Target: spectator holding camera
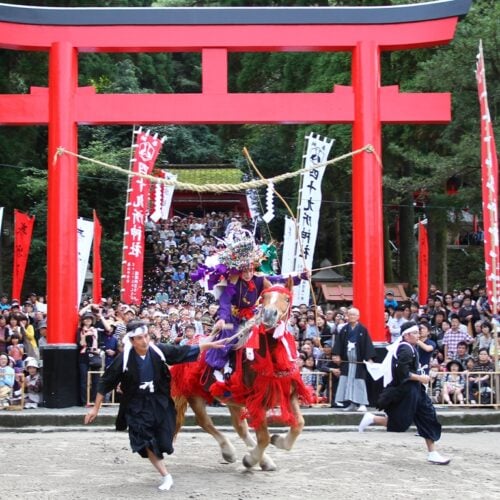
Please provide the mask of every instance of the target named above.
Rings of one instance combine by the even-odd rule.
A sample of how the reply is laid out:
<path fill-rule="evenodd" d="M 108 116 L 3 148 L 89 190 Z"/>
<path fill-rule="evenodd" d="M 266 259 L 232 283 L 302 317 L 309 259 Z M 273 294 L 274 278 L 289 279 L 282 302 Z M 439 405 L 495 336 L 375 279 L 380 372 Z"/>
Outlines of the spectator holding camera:
<path fill-rule="evenodd" d="M 114 321 L 108 321 L 110 328 L 104 331 L 103 335 L 99 338 L 99 346 L 105 354 L 104 361 L 104 365 L 106 369 L 112 362 L 119 352 L 119 345 L 118 339 L 115 334 Z"/>
<path fill-rule="evenodd" d="M 100 369 L 101 357 L 100 357 L 98 333 L 95 324 L 96 320 L 94 315 L 90 312 L 86 312 L 81 316 L 80 325 L 77 332 L 77 341 L 80 349 L 79 354 L 80 388 L 80 402 L 83 407 L 87 404 L 88 372 Z M 94 400 L 97 389 L 97 384 L 99 377 L 96 373 L 91 380 L 91 388 L 90 399 Z"/>
<path fill-rule="evenodd" d="M 417 348 L 423 373 L 428 375 L 430 370 L 430 364 L 432 355 L 436 348 L 436 343 L 429 338 L 430 331 L 429 326 L 426 322 L 419 323 L 419 339 L 417 342 Z"/>

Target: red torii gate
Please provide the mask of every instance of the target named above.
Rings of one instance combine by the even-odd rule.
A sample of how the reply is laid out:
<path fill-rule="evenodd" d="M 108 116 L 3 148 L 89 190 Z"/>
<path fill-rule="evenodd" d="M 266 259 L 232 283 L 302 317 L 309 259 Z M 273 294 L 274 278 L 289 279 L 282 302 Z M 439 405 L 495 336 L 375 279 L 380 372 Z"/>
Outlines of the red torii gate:
<path fill-rule="evenodd" d="M 399 93 L 398 86 L 382 87 L 380 83 L 380 53 L 386 51 L 426 47 L 448 43 L 453 37 L 458 18 L 467 14 L 472 0 L 443 0 L 431 3 L 389 7 L 269 8 L 52 8 L 0 5 L 0 47 L 5 49 L 49 52 L 49 88 L 32 88 L 28 95 L 0 95 L 0 125 L 49 125 L 48 204 L 48 301 L 49 341 L 55 352 L 54 371 L 68 378 L 57 360 L 63 349 L 73 347 L 77 316 L 76 308 L 68 315 L 68 306 L 77 303 L 77 159 L 63 154 L 54 165 L 53 159 L 58 147 L 77 152 L 77 128 L 79 124 L 109 125 L 120 124 L 234 124 L 353 123 L 353 150 L 371 144 L 381 155 L 381 124 L 386 123 L 445 123 L 451 119 L 449 93 L 433 94 Z M 93 87 L 78 87 L 78 56 L 79 52 L 200 52 L 202 57 L 202 92 L 193 94 L 96 94 Z M 291 51 L 350 51 L 352 55 L 352 86 L 335 86 L 332 93 L 228 93 L 228 52 L 255 52 Z M 382 172 L 375 154 L 363 153 L 353 158 L 353 219 L 354 301 L 375 341 L 384 340 L 383 298 L 384 292 L 382 210 Z"/>

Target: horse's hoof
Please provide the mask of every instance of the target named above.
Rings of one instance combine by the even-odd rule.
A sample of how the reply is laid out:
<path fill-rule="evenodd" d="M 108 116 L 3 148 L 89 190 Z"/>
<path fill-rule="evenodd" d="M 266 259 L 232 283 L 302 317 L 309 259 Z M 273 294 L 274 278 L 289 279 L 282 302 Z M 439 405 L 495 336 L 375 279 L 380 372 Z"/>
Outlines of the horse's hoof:
<path fill-rule="evenodd" d="M 244 456 L 242 460 L 243 466 L 248 469 L 250 469 L 255 465 L 250 455 L 248 454 Z"/>
<path fill-rule="evenodd" d="M 269 457 L 267 457 L 260 462 L 260 466 L 263 471 L 267 471 L 269 472 L 278 470 L 277 469 L 277 467 L 273 460 Z"/>
<path fill-rule="evenodd" d="M 275 435 L 272 435 L 270 441 L 272 445 L 278 448 L 282 448 L 281 439 L 283 438 L 279 435 L 277 434 L 273 434 Z"/>
<path fill-rule="evenodd" d="M 227 462 L 229 463 L 233 463 L 236 462 L 236 456 L 234 453 L 228 452 L 223 452 L 222 455 L 223 459 Z"/>
<path fill-rule="evenodd" d="M 226 441 L 226 442 L 220 445 L 220 448 L 222 456 L 225 461 L 229 463 L 234 463 L 236 460 L 236 451 L 233 445 L 228 441 Z"/>

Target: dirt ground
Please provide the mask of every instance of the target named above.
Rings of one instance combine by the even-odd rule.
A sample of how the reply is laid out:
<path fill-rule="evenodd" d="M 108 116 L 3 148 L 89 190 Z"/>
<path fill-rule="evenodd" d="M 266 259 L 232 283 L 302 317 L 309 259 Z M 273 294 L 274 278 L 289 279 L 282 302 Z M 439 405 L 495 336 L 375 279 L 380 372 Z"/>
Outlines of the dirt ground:
<path fill-rule="evenodd" d="M 225 463 L 218 452 L 218 445 L 205 433 L 185 432 L 177 440 L 175 453 L 166 460 L 174 479 L 173 489 L 164 493 L 158 490 L 159 477 L 148 461 L 130 453 L 127 433 L 117 433 L 108 430 L 22 433 L 4 432 L 0 441 L 0 470 L 2 498 L 15 499 L 148 499 L 152 498 L 237 500 L 330 498 L 365 499 L 371 494 L 378 499 L 421 499 L 430 496 L 440 499 L 500 499 L 500 445 L 500 433 L 444 434 L 439 445 L 440 451 L 454 457 L 449 467 L 427 464 L 424 442 L 410 431 L 404 434 L 390 434 L 378 429 L 369 429 L 367 433 L 347 432 L 303 432 L 291 453 L 270 447 L 269 452 L 279 468 L 276 472 L 246 471 L 240 461 L 246 449 L 232 432 L 228 433 L 238 452 L 239 460 L 232 464 Z"/>

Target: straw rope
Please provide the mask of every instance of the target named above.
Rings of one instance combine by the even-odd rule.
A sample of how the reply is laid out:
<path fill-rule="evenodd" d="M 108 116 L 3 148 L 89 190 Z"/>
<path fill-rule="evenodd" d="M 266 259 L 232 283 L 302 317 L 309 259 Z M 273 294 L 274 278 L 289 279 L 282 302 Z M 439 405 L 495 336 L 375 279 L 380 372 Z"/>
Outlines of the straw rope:
<path fill-rule="evenodd" d="M 146 174 L 137 173 L 133 173 L 123 168 L 84 156 L 61 147 L 58 148 L 54 156 L 54 164 L 56 164 L 59 157 L 65 154 L 90 162 L 115 171 L 128 176 L 135 176 L 143 178 L 155 183 L 160 183 L 170 186 L 174 186 L 176 190 L 183 191 L 191 191 L 203 193 L 210 192 L 214 192 L 218 193 L 254 189 L 266 186 L 270 183 L 275 184 L 321 167 L 329 166 L 364 152 L 376 153 L 371 145 L 367 145 L 362 148 L 340 156 L 309 168 L 305 168 L 295 171 L 286 173 L 267 179 L 261 179 L 233 184 L 206 184 L 202 185 L 189 183 L 180 182 L 176 180 L 165 179 Z"/>

